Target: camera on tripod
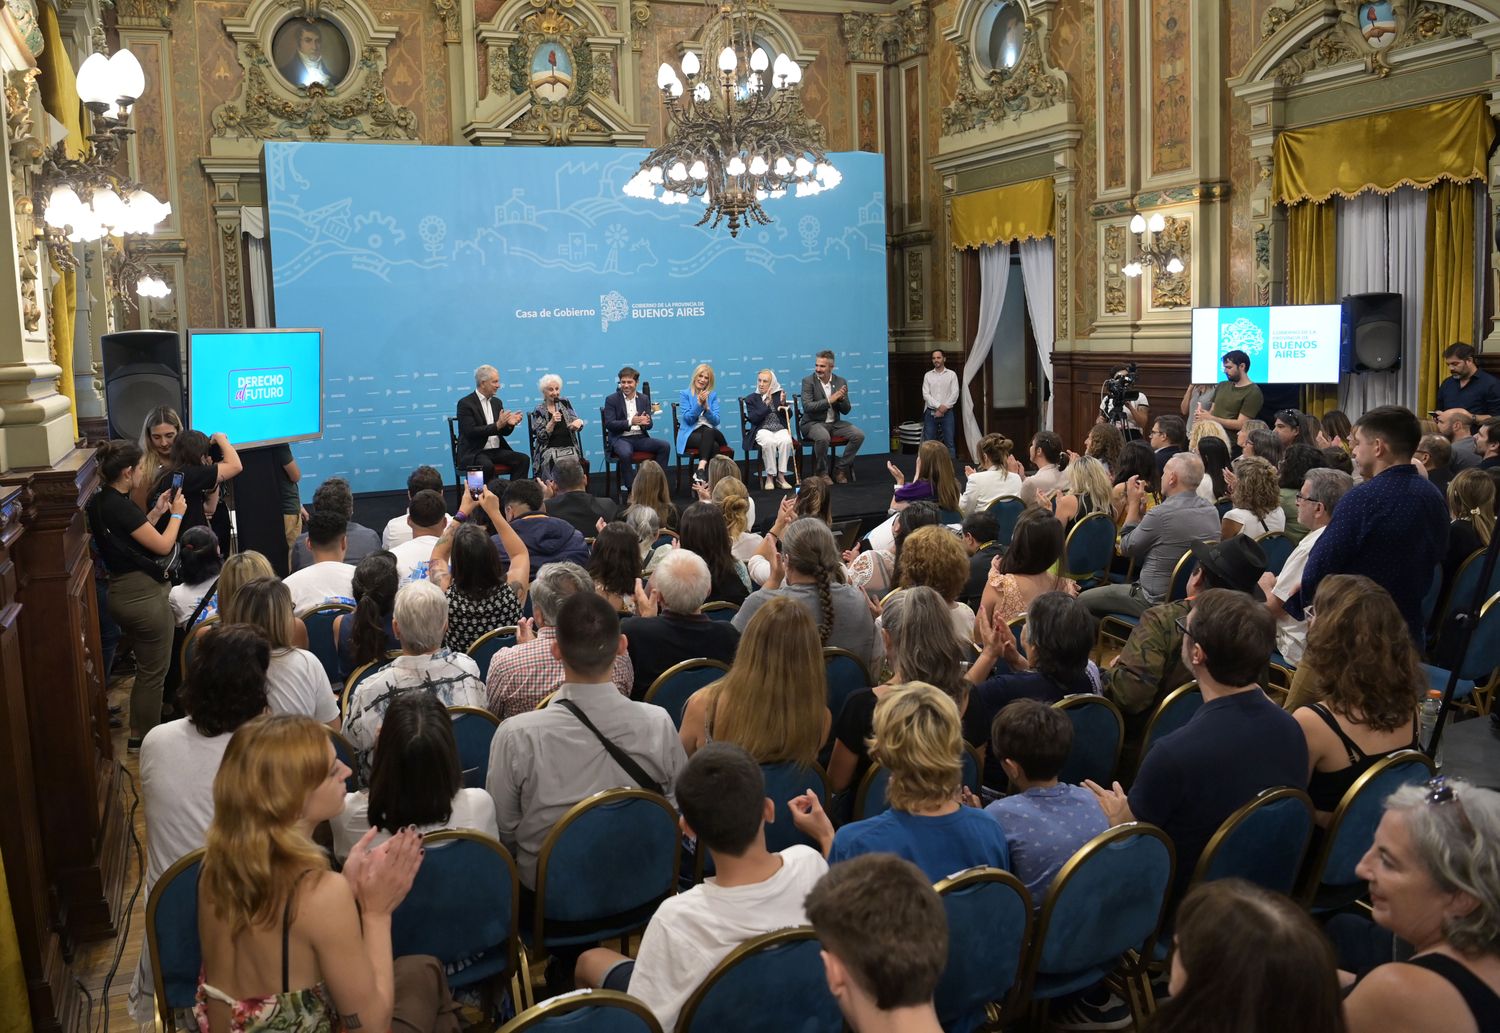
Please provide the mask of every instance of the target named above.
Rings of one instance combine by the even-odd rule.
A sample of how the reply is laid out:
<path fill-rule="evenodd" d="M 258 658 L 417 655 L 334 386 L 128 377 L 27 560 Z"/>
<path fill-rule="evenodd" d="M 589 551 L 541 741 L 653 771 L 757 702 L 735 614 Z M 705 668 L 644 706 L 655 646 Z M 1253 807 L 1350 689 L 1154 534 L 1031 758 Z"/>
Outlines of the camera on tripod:
<path fill-rule="evenodd" d="M 1104 415 L 1109 422 L 1122 420 L 1126 416 L 1125 403 L 1138 395 L 1134 389 L 1137 379 L 1137 366 L 1133 361 L 1105 381 L 1103 387 L 1105 398 Z"/>

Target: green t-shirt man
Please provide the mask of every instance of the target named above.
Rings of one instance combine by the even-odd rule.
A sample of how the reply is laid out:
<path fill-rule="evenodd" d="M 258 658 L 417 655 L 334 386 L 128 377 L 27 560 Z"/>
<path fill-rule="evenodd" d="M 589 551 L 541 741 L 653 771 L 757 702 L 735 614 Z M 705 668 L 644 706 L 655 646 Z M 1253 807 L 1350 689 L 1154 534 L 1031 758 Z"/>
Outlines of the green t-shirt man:
<path fill-rule="evenodd" d="M 1200 403 L 1198 418 L 1206 416 L 1230 430 L 1240 430 L 1247 420 L 1256 418 L 1264 404 L 1261 388 L 1250 381 L 1248 374 L 1250 357 L 1243 351 L 1236 350 L 1225 353 L 1222 363 L 1226 379 L 1217 384 L 1206 409 Z"/>

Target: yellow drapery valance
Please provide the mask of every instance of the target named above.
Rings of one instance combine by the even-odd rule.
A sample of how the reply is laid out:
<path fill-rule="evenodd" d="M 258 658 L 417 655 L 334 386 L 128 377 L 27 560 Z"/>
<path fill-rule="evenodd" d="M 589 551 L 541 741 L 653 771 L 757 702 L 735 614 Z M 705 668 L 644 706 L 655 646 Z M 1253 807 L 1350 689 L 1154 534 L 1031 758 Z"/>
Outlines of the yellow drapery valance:
<path fill-rule="evenodd" d="M 1335 195 L 1352 197 L 1368 189 L 1387 194 L 1404 185 L 1426 188 L 1443 179 L 1459 183 L 1486 178 L 1487 156 L 1496 131 L 1484 97 L 1473 96 L 1278 133 L 1274 148 L 1274 193 L 1277 203 L 1290 204 L 1308 200 L 1322 202 Z"/>
<path fill-rule="evenodd" d="M 975 248 L 1018 240 L 1051 237 L 1054 233 L 1054 187 L 1050 177 L 957 196 L 951 202 L 951 224 L 953 247 L 961 249 Z"/>

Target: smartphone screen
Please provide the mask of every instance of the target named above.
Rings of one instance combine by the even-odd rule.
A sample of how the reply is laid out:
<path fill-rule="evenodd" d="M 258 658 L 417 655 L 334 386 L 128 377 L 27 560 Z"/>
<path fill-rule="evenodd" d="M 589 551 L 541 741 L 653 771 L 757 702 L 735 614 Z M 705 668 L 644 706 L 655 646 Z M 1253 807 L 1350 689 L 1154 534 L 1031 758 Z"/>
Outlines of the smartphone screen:
<path fill-rule="evenodd" d="M 184 474 L 180 471 L 174 473 L 171 480 L 171 487 L 172 491 L 177 492 L 181 490 L 184 478 Z"/>
<path fill-rule="evenodd" d="M 482 469 L 469 469 L 466 474 L 466 485 L 468 490 L 473 497 L 478 498 L 484 489 L 484 481 Z"/>

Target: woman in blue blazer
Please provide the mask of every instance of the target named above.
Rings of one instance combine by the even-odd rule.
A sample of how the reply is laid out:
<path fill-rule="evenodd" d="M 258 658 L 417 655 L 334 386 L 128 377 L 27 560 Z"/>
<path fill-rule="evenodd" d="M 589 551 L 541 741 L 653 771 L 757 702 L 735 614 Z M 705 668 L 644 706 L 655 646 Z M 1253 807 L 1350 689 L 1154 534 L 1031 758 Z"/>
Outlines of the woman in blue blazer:
<path fill-rule="evenodd" d="M 679 399 L 680 423 L 675 443 L 678 453 L 684 455 L 693 450 L 697 457 L 696 479 L 703 473 L 709 460 L 728 445 L 720 429 L 720 404 L 714 387 L 715 381 L 714 371 L 707 363 L 695 367 L 690 388 L 681 390 Z"/>

